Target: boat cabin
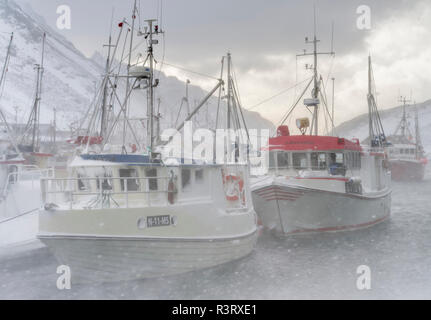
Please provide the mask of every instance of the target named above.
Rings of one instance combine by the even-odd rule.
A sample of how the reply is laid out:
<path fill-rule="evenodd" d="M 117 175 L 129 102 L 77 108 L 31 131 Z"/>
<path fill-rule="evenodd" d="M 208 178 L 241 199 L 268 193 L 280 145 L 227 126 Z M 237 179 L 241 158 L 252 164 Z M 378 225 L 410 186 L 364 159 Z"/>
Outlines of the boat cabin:
<path fill-rule="evenodd" d="M 352 141 L 336 137 L 316 136 L 300 135 L 302 136 L 291 136 L 286 134 L 270 139 L 269 154 L 269 171 L 281 174 L 286 174 L 290 173 L 295 174 L 299 171 L 312 171 L 326 173 L 335 176 L 345 176 L 348 170 L 352 170 L 356 171 L 361 169 L 361 153 L 362 149 L 358 141 Z M 285 130 L 279 130 L 279 132 L 288 132 Z"/>
<path fill-rule="evenodd" d="M 223 185 L 224 179 L 222 175 L 224 171 L 221 166 L 195 163 L 185 165 L 184 160 L 173 160 L 167 163 L 157 160 L 150 161 L 149 157 L 138 155 L 81 155 L 72 162 L 69 166 L 71 178 L 61 179 L 50 179 L 42 182 L 44 202 L 57 204 L 67 202 L 71 207 L 92 209 L 121 207 L 132 208 L 162 205 L 170 205 L 183 204 L 194 201 L 225 201 L 225 197 L 220 197 L 220 193 L 224 194 Z M 245 172 L 247 167 L 232 166 L 227 174 L 238 177 L 243 180 L 246 176 Z M 239 195 L 237 201 L 228 202 L 228 207 L 234 208 L 245 204 Z"/>
<path fill-rule="evenodd" d="M 416 148 L 416 145 L 412 144 L 397 144 L 390 146 L 388 149 L 388 154 L 390 159 L 410 160 L 414 160 L 419 159 L 422 157 L 422 153 L 420 149 Z"/>

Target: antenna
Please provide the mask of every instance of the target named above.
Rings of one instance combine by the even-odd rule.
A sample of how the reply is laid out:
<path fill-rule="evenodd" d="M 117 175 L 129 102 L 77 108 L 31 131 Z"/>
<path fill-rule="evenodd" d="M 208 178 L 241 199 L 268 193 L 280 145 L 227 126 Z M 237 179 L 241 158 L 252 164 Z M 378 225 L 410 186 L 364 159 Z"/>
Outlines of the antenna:
<path fill-rule="evenodd" d="M 331 32 L 331 52 L 334 52 L 334 21 L 332 21 Z"/>
<path fill-rule="evenodd" d="M 314 73 L 313 77 L 314 81 L 314 87 L 312 91 L 312 99 L 305 99 L 304 104 L 308 107 L 314 107 L 313 118 L 311 129 L 311 134 L 315 134 L 317 136 L 319 131 L 318 122 L 318 107 L 320 104 L 319 96 L 320 92 L 320 80 L 318 74 L 318 55 L 336 55 L 331 47 L 331 52 L 318 52 L 317 44 L 321 41 L 317 39 L 317 35 L 316 12 L 316 7 L 314 3 L 314 37 L 311 41 L 307 36 L 304 43 L 313 45 L 313 53 L 307 53 L 304 49 L 304 53 L 297 55 L 297 57 L 310 56 L 314 56 L 314 65 L 310 66 L 307 63 L 306 68 L 308 69 L 312 69 Z"/>

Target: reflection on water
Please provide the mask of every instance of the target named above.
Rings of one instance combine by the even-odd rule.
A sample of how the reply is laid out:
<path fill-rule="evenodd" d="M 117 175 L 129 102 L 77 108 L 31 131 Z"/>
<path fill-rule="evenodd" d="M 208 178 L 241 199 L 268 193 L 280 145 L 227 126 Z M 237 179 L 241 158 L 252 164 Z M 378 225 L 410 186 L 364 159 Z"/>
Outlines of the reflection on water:
<path fill-rule="evenodd" d="M 61 292 L 56 289 L 56 262 L 46 249 L 4 256 L 0 257 L 0 298 L 13 299 L 94 299 L 98 298 L 107 299 L 282 299 L 324 298 L 333 299 L 431 298 L 431 177 L 422 182 L 414 183 L 394 184 L 392 215 L 391 220 L 371 228 L 352 232 L 308 235 L 282 239 L 276 238 L 270 234 L 263 234 L 254 253 L 246 259 L 215 268 L 170 278 L 89 286 L 74 286 L 71 291 Z M 359 291 L 356 287 L 356 270 L 359 265 L 368 265 L 372 270 L 372 289 L 368 291 Z"/>

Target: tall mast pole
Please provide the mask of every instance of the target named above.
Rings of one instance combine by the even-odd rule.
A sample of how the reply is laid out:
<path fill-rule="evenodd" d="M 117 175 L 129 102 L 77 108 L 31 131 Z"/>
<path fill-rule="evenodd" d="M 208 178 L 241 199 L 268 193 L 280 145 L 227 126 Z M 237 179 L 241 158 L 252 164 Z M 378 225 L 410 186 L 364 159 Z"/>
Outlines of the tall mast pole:
<path fill-rule="evenodd" d="M 147 129 L 147 144 L 150 149 L 150 152 L 153 152 L 154 146 L 154 85 L 155 87 L 154 80 L 154 58 L 153 54 L 154 48 L 153 49 L 154 42 L 153 38 L 154 32 L 154 22 L 158 20 L 155 19 L 150 19 L 145 21 L 148 23 L 148 37 L 149 41 L 148 52 L 148 58 L 150 71 L 148 91 L 148 107 L 147 114 L 148 118 Z"/>
<path fill-rule="evenodd" d="M 372 64 L 371 57 L 369 54 L 368 61 L 368 106 L 369 126 L 369 132 L 370 142 L 371 144 L 373 139 L 374 134 L 373 121 L 372 94 L 373 96 L 372 89 Z"/>
<path fill-rule="evenodd" d="M 110 67 L 110 60 L 112 44 L 112 34 L 110 34 L 109 39 L 109 44 L 107 45 L 108 49 L 108 53 L 106 63 L 105 70 L 104 87 L 103 91 L 102 110 L 101 123 L 100 136 L 104 138 L 106 138 L 107 126 L 107 107 L 108 85 L 108 79 L 110 71 L 109 69 Z"/>
<path fill-rule="evenodd" d="M 228 52 L 227 57 L 227 74 L 228 80 L 227 78 L 228 83 L 228 87 L 227 104 L 227 129 L 230 129 L 231 127 L 231 104 L 232 92 L 231 73 L 231 54 L 232 53 Z"/>
<path fill-rule="evenodd" d="M 7 66 L 9 62 L 10 53 L 14 36 L 14 35 L 12 32 L 10 39 L 8 47 L 4 64 L 2 71 L 1 77 L 0 80 L 0 86 L 2 85 L 4 80 L 6 76 L 7 70 Z"/>
<path fill-rule="evenodd" d="M 46 33 L 43 33 L 42 46 L 41 64 L 36 66 L 37 72 L 36 95 L 34 105 L 34 120 L 32 140 L 32 144 L 33 152 L 39 152 L 40 127 L 39 129 L 40 123 L 40 108 L 42 97 L 42 85 L 44 69 L 44 59 L 45 47 Z"/>
<path fill-rule="evenodd" d="M 2 71 L 2 73 L 0 79 L 0 87 L 2 87 L 5 80 L 9 61 L 10 57 L 10 53 L 14 36 L 12 32 L 10 39 L 8 47 L 4 65 Z M 15 150 L 15 152 L 19 153 L 19 149 L 17 144 L 12 134 L 12 131 L 8 123 L 6 118 L 1 109 L 0 110 L 0 118 L 4 123 L 11 142 Z"/>
<path fill-rule="evenodd" d="M 319 96 L 319 92 L 318 75 L 318 71 L 317 67 L 318 62 L 317 55 L 317 42 L 318 42 L 316 34 L 316 28 L 315 26 L 314 41 L 313 39 L 314 49 L 314 83 L 313 98 L 318 100 Z M 317 104 L 314 111 L 315 135 L 317 136 L 319 131 L 318 130 L 318 106 Z"/>
<path fill-rule="evenodd" d="M 407 117 L 406 110 L 407 102 L 411 102 L 410 101 L 409 99 L 408 101 L 406 97 L 401 97 L 399 101 L 403 103 L 403 114 L 401 124 L 401 134 L 404 138 L 406 136 L 407 124 Z"/>
<path fill-rule="evenodd" d="M 304 43 L 309 44 L 313 44 L 313 53 L 307 53 L 305 49 L 304 52 L 305 53 L 297 55 L 297 57 L 309 56 L 313 56 L 314 62 L 313 67 L 305 66 L 309 70 L 313 70 L 313 77 L 314 87 L 312 93 L 312 99 L 306 99 L 304 102 L 307 107 L 312 107 L 314 108 L 312 125 L 310 134 L 319 135 L 319 118 L 318 116 L 319 112 L 319 108 L 320 100 L 319 102 L 320 88 L 320 81 L 318 73 L 318 55 L 336 55 L 333 51 L 333 44 L 331 44 L 331 52 L 318 52 L 317 44 L 321 41 L 317 39 L 316 11 L 314 7 L 314 38 L 310 41 L 307 36 Z"/>
<path fill-rule="evenodd" d="M 127 74 L 126 91 L 126 95 L 129 95 L 130 85 L 130 73 L 132 54 L 133 48 L 133 44 L 135 25 L 136 16 L 137 8 L 137 0 L 135 0 L 134 3 L 132 15 L 132 20 L 131 35 L 129 52 L 128 59 Z M 123 145 L 122 150 L 124 154 L 126 151 L 126 130 L 127 126 L 126 126 L 129 109 L 129 102 L 126 102 L 124 110 L 123 134 Z"/>
<path fill-rule="evenodd" d="M 332 110 L 331 114 L 332 122 L 332 128 L 333 136 L 335 133 L 335 99 L 335 78 L 333 77 L 331 78 L 332 82 Z"/>

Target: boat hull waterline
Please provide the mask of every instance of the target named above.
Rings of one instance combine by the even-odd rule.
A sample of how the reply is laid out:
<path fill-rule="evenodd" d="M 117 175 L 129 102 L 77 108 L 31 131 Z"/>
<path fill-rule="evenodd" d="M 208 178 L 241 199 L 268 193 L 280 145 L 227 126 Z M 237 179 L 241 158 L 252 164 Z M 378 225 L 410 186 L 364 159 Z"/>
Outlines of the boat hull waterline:
<path fill-rule="evenodd" d="M 277 184 L 257 188 L 253 190 L 253 199 L 255 208 L 265 228 L 273 230 L 281 234 L 290 235 L 317 232 L 334 232 L 358 229 L 368 227 L 384 221 L 390 217 L 391 194 L 389 190 L 370 196 L 365 196 L 334 192 Z"/>
<path fill-rule="evenodd" d="M 407 161 L 399 160 L 397 161 L 390 161 L 391 172 L 392 174 L 392 179 L 395 181 L 421 181 L 424 179 L 425 173 L 426 164 L 422 162 L 416 161 Z"/>
<path fill-rule="evenodd" d="M 59 262 L 64 265 L 70 267 L 73 283 L 113 282 L 170 276 L 213 267 L 243 258 L 249 255 L 253 250 L 257 240 L 258 232 L 255 231 L 245 236 L 227 239 L 174 239 L 111 237 L 79 236 L 68 236 L 64 235 L 50 236 L 39 235 L 39 239 L 51 249 Z"/>

